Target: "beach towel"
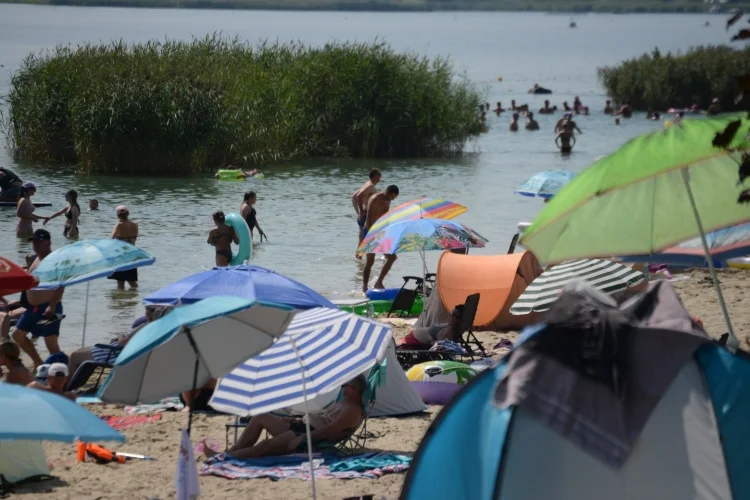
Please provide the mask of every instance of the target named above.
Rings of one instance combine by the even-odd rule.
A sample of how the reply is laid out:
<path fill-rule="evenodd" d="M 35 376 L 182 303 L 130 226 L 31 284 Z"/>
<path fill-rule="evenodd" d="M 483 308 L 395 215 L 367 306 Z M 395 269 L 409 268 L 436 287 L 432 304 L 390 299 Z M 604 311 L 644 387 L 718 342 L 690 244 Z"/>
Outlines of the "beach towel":
<path fill-rule="evenodd" d="M 171 397 L 163 399 L 158 403 L 150 404 L 143 404 L 132 406 L 125 406 L 125 412 L 129 415 L 140 415 L 152 413 L 157 413 L 165 411 L 181 411 L 185 406 L 180 402 L 179 397 Z"/>
<path fill-rule="evenodd" d="M 429 352 L 434 352 L 466 356 L 468 355 L 468 351 L 458 343 L 448 340 L 439 340 L 430 347 Z"/>
<path fill-rule="evenodd" d="M 213 475 L 230 479 L 269 478 L 275 480 L 292 478 L 304 480 L 310 480 L 309 466 L 306 454 L 300 454 L 244 460 L 235 459 L 222 454 L 206 461 L 201 467 L 200 475 Z M 409 468 L 412 457 L 404 455 L 385 453 L 370 453 L 345 457 L 329 454 L 313 454 L 313 464 L 316 479 L 377 479 L 387 474 L 405 472 Z"/>
<path fill-rule="evenodd" d="M 144 415 L 112 416 L 102 416 L 101 418 L 107 422 L 112 428 L 119 431 L 129 429 L 136 426 L 157 421 L 161 419 L 161 414 L 151 415 L 152 416 Z"/>

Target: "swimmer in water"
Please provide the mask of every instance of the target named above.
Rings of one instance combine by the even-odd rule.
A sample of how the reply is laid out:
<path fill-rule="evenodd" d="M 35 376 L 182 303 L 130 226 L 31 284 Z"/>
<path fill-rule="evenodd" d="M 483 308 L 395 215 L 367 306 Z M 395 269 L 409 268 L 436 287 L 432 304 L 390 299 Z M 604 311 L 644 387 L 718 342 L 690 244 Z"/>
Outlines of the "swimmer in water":
<path fill-rule="evenodd" d="M 676 116 L 673 123 L 676 124 L 680 124 L 684 117 L 684 113 L 683 111 L 679 111 Z"/>
<path fill-rule="evenodd" d="M 98 211 L 99 209 L 99 204 L 97 199 L 90 199 L 89 202 L 88 206 L 90 211 Z"/>
<path fill-rule="evenodd" d="M 568 123 L 564 123 L 561 130 L 558 133 L 555 139 L 555 144 L 559 149 L 562 154 L 566 155 L 571 153 L 576 141 L 571 129 L 568 125 Z"/>
<path fill-rule="evenodd" d="M 216 226 L 209 232 L 207 243 L 216 248 L 215 262 L 218 267 L 228 266 L 232 258 L 231 243 L 239 244 L 239 239 L 234 229 L 225 223 L 225 215 L 222 211 L 218 211 L 213 214 L 213 220 Z"/>
<path fill-rule="evenodd" d="M 572 135 L 575 130 L 582 134 L 582 131 L 578 127 L 575 121 L 572 120 L 572 113 L 566 113 L 557 123 L 555 127 L 555 133 L 557 133 L 566 127 Z"/>
<path fill-rule="evenodd" d="M 653 113 L 651 120 L 656 121 L 661 119 L 661 115 L 660 112 L 657 111 Z"/>
<path fill-rule="evenodd" d="M 710 116 L 714 116 L 719 114 L 720 112 L 721 114 L 721 107 L 720 102 L 718 98 L 713 98 L 713 99 L 707 110 L 707 114 Z"/>
<path fill-rule="evenodd" d="M 536 131 L 540 129 L 538 122 L 533 118 L 533 114 L 534 113 L 530 112 L 527 115 L 527 121 L 525 127 L 526 130 L 532 131 Z"/>
<path fill-rule="evenodd" d="M 615 125 L 619 126 L 621 122 L 620 123 L 620 119 L 619 117 L 615 119 Z"/>
<path fill-rule="evenodd" d="M 236 176 L 235 178 L 238 179 L 245 179 L 256 176 L 257 175 L 261 173 L 258 169 L 254 169 L 250 171 L 239 171 Z M 218 172 L 214 175 L 216 179 L 220 179 L 220 175 Z"/>
<path fill-rule="evenodd" d="M 604 114 L 607 115 L 613 115 L 614 113 L 614 109 L 611 105 L 611 101 L 609 100 L 608 99 L 605 103 Z"/>
<path fill-rule="evenodd" d="M 632 117 L 632 109 L 629 104 L 629 101 L 625 101 L 618 111 L 613 115 L 616 116 L 621 116 L 628 119 Z"/>
<path fill-rule="evenodd" d="M 567 101 L 564 101 L 563 104 L 563 111 L 567 113 L 572 111 L 572 110 L 568 104 Z"/>
<path fill-rule="evenodd" d="M 539 110 L 540 115 L 541 114 L 553 114 L 555 111 L 555 109 L 551 107 L 550 108 L 550 104 L 549 100 L 545 100 L 544 103 L 544 107 Z"/>
<path fill-rule="evenodd" d="M 509 128 L 510 131 L 515 132 L 519 130 L 519 126 L 518 122 L 519 118 L 519 113 L 513 113 L 511 122 Z"/>
<path fill-rule="evenodd" d="M 500 101 L 497 102 L 497 107 L 492 111 L 498 116 L 500 116 L 500 114 L 506 111 L 506 110 L 502 108 L 502 105 Z"/>

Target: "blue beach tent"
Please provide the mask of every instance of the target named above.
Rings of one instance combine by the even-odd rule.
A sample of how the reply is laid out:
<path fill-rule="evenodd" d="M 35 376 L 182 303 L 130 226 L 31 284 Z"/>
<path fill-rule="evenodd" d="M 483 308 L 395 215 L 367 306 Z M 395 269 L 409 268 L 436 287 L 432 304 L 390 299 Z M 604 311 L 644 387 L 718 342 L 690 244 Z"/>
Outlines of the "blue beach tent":
<path fill-rule="evenodd" d="M 691 319 L 671 285 L 661 281 L 644 294 L 619 305 L 601 303 L 587 291 L 565 292 L 545 317 L 545 323 L 528 328 L 502 363 L 473 380 L 442 412 L 425 435 L 404 484 L 401 499 L 620 500 L 750 499 L 750 361 L 746 354 L 733 354 L 710 339 Z"/>

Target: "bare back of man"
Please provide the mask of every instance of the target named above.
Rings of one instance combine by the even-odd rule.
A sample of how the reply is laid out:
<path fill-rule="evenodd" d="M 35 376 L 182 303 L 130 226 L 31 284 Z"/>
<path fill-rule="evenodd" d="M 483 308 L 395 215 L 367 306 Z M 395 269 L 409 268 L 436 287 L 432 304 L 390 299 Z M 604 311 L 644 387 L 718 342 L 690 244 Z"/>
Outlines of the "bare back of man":
<path fill-rule="evenodd" d="M 363 230 L 363 238 L 366 236 L 369 229 L 376 221 L 390 210 L 390 203 L 395 200 L 399 193 L 398 187 L 394 185 L 390 185 L 386 190 L 371 197 L 368 203 L 366 220 Z M 384 288 L 383 281 L 396 259 L 396 254 L 386 254 L 386 260 L 378 279 L 372 288 Z M 363 284 L 362 291 L 366 293 L 367 289 L 371 270 L 375 260 L 375 253 L 367 253 L 365 268 L 363 272 Z"/>
<path fill-rule="evenodd" d="M 367 219 L 367 209 L 370 198 L 378 192 L 376 186 L 380 181 L 382 176 L 380 170 L 376 168 L 370 171 L 369 176 L 369 180 L 364 183 L 352 196 L 352 202 L 357 218 L 359 243 L 361 243 L 364 237 L 364 233 L 363 229 Z M 356 254 L 357 258 L 361 258 L 360 254 Z"/>

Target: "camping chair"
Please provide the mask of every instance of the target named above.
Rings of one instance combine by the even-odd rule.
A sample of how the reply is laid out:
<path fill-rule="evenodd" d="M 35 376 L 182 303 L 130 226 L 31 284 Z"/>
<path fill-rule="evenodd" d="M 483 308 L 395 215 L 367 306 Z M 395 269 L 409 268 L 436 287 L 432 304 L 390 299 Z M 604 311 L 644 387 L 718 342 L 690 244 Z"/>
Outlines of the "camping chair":
<path fill-rule="evenodd" d="M 515 251 L 518 241 L 520 237 L 520 233 L 516 233 L 513 237 L 510 244 L 508 249 L 507 254 L 513 254 Z"/>
<path fill-rule="evenodd" d="M 92 393 L 97 391 L 103 375 L 106 369 L 111 369 L 122 348 L 113 346 L 108 344 L 96 344 L 95 347 L 108 350 L 108 353 L 105 362 L 91 361 L 86 361 L 81 364 L 70 379 L 65 391 L 72 391 L 83 387 L 98 370 L 99 372 L 95 385 L 92 388 L 85 391 L 87 393 Z"/>
<path fill-rule="evenodd" d="M 390 317 L 394 312 L 398 312 L 400 316 L 409 315 L 418 295 L 417 289 L 409 289 L 402 287 L 399 291 L 392 303 L 386 317 Z"/>
<path fill-rule="evenodd" d="M 473 326 L 481 294 L 477 293 L 467 297 L 463 308 L 459 330 L 459 342 L 469 354 L 465 356 L 472 360 L 487 357 L 486 353 L 482 344 L 473 333 Z"/>

